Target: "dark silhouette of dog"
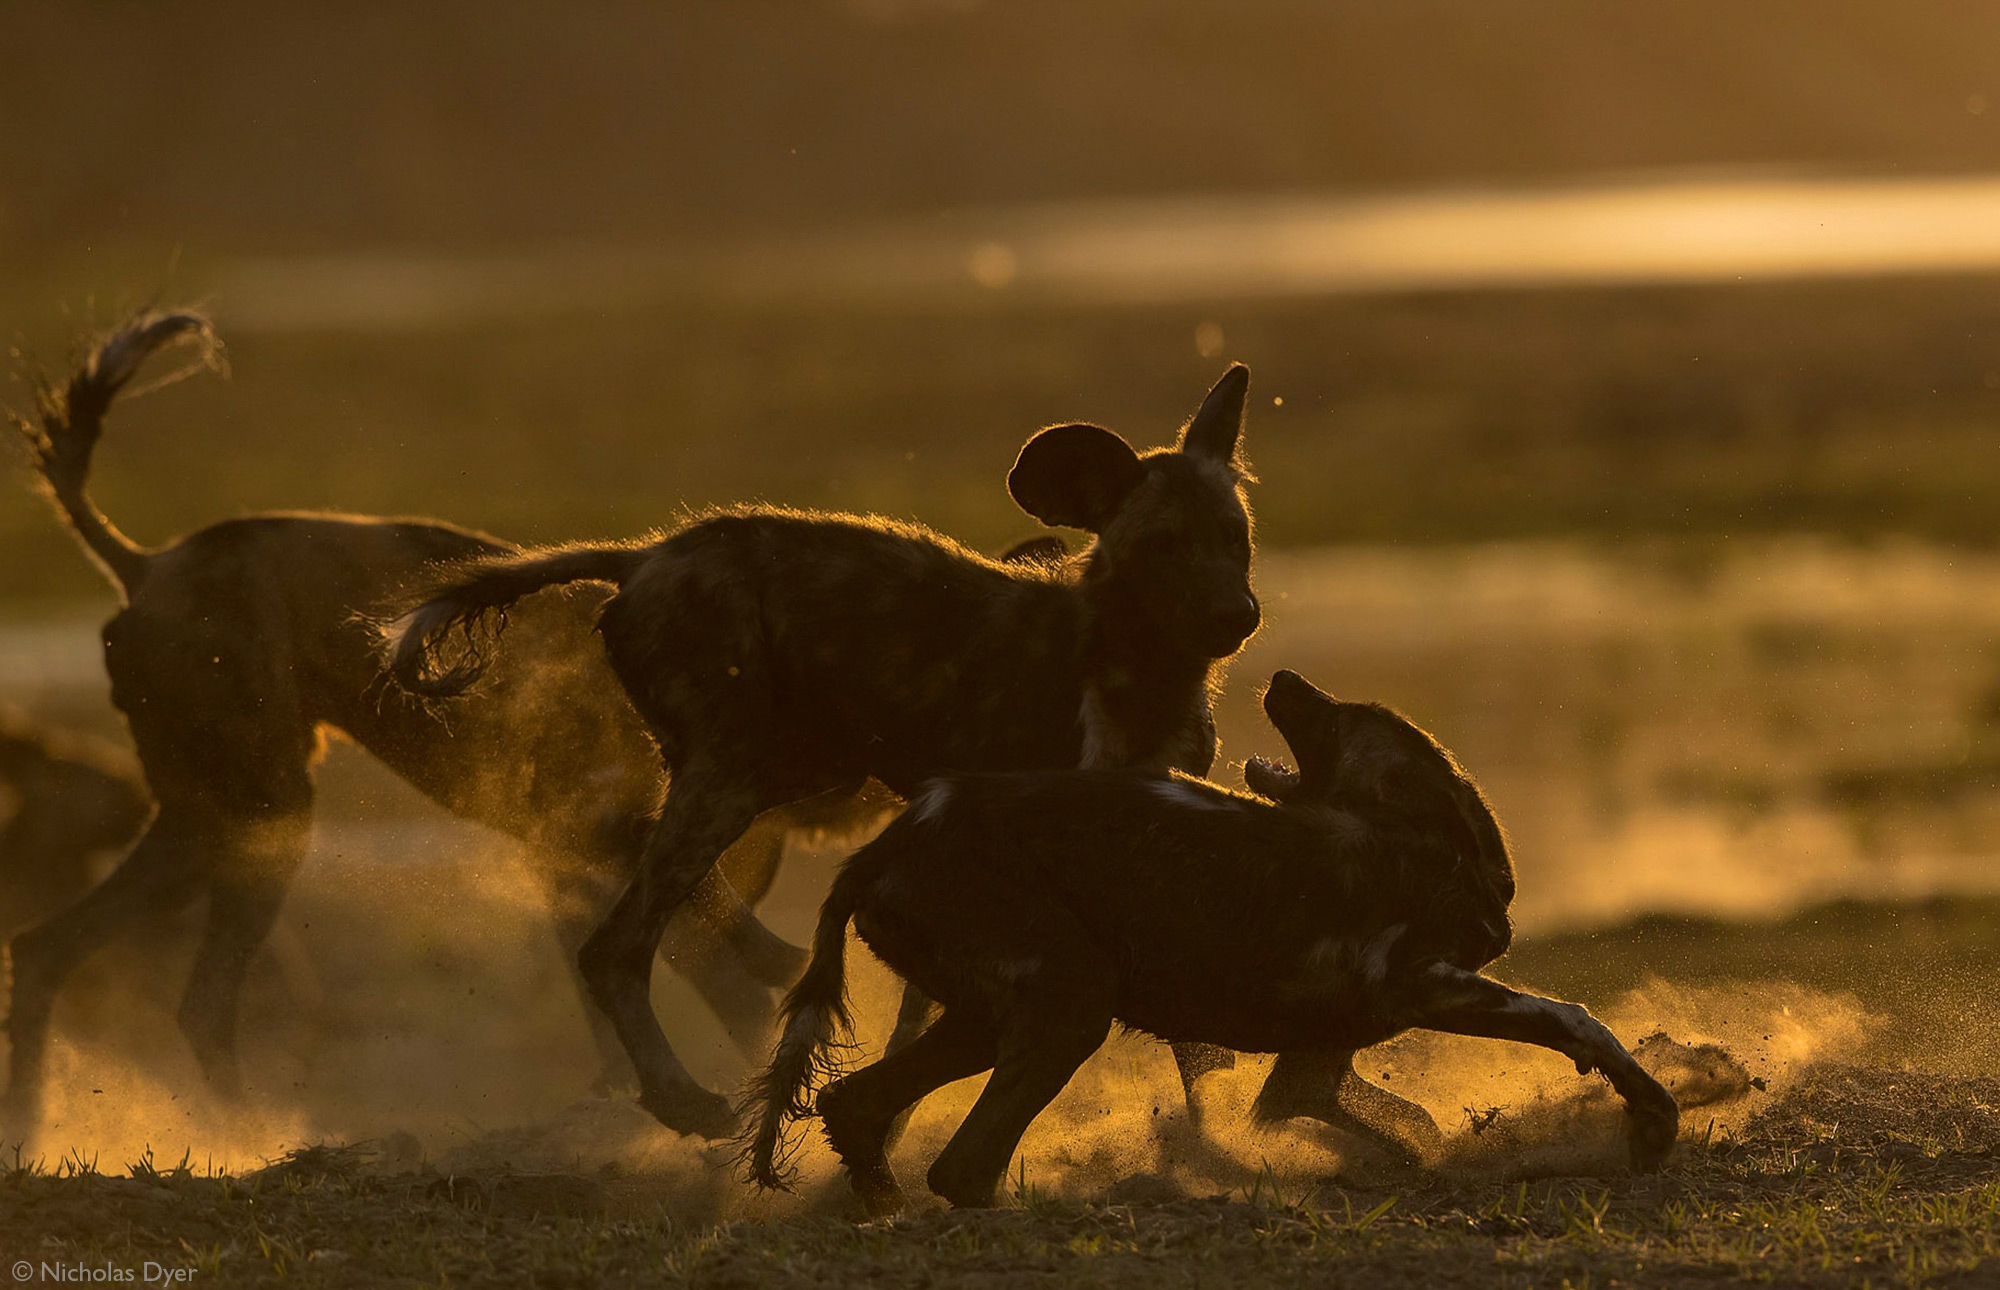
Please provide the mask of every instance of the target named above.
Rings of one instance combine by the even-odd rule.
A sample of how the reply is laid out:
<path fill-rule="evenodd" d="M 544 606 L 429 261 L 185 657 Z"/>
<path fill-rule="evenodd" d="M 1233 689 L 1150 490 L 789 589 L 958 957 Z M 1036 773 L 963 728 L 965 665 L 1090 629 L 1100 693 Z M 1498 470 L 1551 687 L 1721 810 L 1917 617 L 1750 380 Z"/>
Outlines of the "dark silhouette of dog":
<path fill-rule="evenodd" d="M 1514 879 L 1502 832 L 1475 785 L 1428 735 L 1382 706 L 1336 702 L 1290 671 L 1276 673 L 1264 697 L 1265 712 L 1291 749 L 1298 771 L 1253 761 L 1246 777 L 1269 802 L 1200 781 L 1109 771 L 942 777 L 913 797 L 907 812 L 847 862 L 821 910 L 810 967 L 785 1001 L 783 1038 L 750 1098 L 750 1176 L 766 1188 L 784 1185 L 784 1127 L 811 1107 L 811 1087 L 847 1023 L 843 963 L 848 922 L 882 961 L 944 1006 L 937 1020 L 909 1046 L 824 1088 L 816 1104 L 827 1136 L 870 1214 L 893 1213 L 905 1199 L 886 1161 L 885 1132 L 904 1110 L 941 1085 L 992 1070 L 981 1096 L 928 1172 L 929 1188 L 957 1206 L 988 1206 L 1024 1131 L 1118 1023 L 1158 1036 L 1346 1064 L 1352 1052 L 1415 1027 L 1544 1045 L 1606 1075 L 1627 1104 L 1633 1165 L 1655 1168 L 1674 1144 L 1679 1117 L 1674 1100 L 1584 1008 L 1516 991 L 1478 973 L 1508 947 Z M 1274 1077 L 1256 1103 L 1260 1119 L 1286 1118 L 1285 1081 Z"/>
<path fill-rule="evenodd" d="M 0 934 L 10 933 L 79 899 L 94 883 L 96 862 L 129 848 L 152 812 L 152 803 L 135 760 L 112 744 L 36 720 L 16 709 L 0 707 L 0 782 L 13 802 L 0 829 Z"/>
<path fill-rule="evenodd" d="M 91 349 L 65 384 L 41 383 L 36 417 L 16 417 L 52 500 L 124 600 L 101 634 L 114 703 L 126 718 L 158 810 L 141 838 L 107 879 L 72 906 L 12 937 L 6 1123 L 22 1131 L 38 1118 L 50 1011 L 63 980 L 107 939 L 208 896 L 206 923 L 178 1018 L 210 1085 L 226 1095 L 241 1091 L 234 1026 L 247 962 L 266 938 L 308 842 L 315 767 L 326 731 L 339 731 L 446 809 L 519 838 L 551 911 L 567 963 L 630 873 L 662 790 L 657 756 L 590 635 L 599 596 L 541 596 L 519 610 L 514 651 L 481 695 L 444 715 L 385 683 L 370 617 L 436 562 L 512 555 L 514 546 L 440 521 L 294 513 L 255 514 L 213 524 L 160 548 L 142 548 L 118 530 L 87 497 L 85 484 L 106 411 L 151 354 L 177 342 L 195 346 L 196 365 L 220 366 L 220 344 L 204 316 L 175 311 L 139 316 Z M 866 797 L 828 795 L 759 821 L 670 930 L 663 951 L 748 1049 L 765 1035 L 774 991 L 795 978 L 804 953 L 768 932 L 745 908 L 770 886 L 788 829 L 844 830 L 877 821 L 895 802 L 878 788 Z M 622 1047 L 595 1005 L 585 1004 L 611 1082 L 625 1079 Z"/>
<path fill-rule="evenodd" d="M 640 1076 L 642 1103 L 670 1128 L 716 1138 L 734 1131 L 729 1101 L 697 1084 L 674 1054 L 650 1008 L 647 967 L 663 928 L 722 853 L 762 811 L 874 779 L 901 795 L 942 772 L 1089 766 L 1207 769 L 1215 751 L 1209 699 L 1220 669 L 1261 621 L 1251 583 L 1252 539 L 1239 446 L 1249 369 L 1236 364 L 1217 382 L 1174 446 L 1140 453 L 1111 431 L 1082 423 L 1044 429 L 1024 446 L 1007 480 L 1012 497 L 1037 520 L 1095 534 L 1089 549 L 1059 564 L 993 562 L 929 530 L 888 520 L 749 507 L 713 514 L 650 543 L 575 546 L 477 563 L 387 629 L 392 674 L 415 693 L 436 697 L 466 693 L 495 659 L 493 613 L 544 587 L 591 580 L 618 586 L 598 619 L 609 660 L 658 745 L 671 784 L 636 875 L 579 955 L 585 981 L 612 1019 Z"/>

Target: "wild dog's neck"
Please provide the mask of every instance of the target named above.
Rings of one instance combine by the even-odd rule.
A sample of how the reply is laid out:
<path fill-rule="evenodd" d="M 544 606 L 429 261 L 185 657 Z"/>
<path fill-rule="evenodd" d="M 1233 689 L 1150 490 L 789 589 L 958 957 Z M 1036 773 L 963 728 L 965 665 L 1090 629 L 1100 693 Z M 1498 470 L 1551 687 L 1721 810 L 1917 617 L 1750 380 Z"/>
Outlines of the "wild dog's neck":
<path fill-rule="evenodd" d="M 1108 631 L 1100 620 L 1090 632 L 1082 706 L 1083 750 L 1081 764 L 1086 768 L 1145 767 L 1160 769 L 1176 768 L 1205 776 L 1215 749 L 1210 709 L 1212 683 L 1219 662 L 1165 646 L 1158 639 L 1141 640 L 1138 633 Z"/>

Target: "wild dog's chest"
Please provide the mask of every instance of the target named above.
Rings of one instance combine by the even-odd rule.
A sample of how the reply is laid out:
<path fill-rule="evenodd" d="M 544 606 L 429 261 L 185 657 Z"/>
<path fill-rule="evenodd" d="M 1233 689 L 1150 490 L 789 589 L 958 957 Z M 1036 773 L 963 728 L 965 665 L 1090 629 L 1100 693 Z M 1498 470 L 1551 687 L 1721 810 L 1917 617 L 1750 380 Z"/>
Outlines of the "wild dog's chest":
<path fill-rule="evenodd" d="M 1177 770 L 1198 777 L 1206 777 L 1214 764 L 1218 743 L 1205 685 L 1148 697 L 1136 705 L 1118 705 L 1108 697 L 1106 687 L 1093 676 L 1084 683 L 1078 718 L 1080 738 L 1079 767 L 1085 769 L 1145 768 L 1162 771 Z"/>

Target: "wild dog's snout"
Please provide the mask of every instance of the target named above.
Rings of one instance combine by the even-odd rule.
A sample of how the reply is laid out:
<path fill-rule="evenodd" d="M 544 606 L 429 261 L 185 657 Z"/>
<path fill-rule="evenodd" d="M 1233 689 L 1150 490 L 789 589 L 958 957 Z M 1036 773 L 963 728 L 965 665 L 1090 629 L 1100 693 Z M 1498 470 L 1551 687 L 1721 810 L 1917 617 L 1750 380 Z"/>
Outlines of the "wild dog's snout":
<path fill-rule="evenodd" d="M 1299 768 L 1301 784 L 1322 784 L 1338 762 L 1340 745 L 1338 713 L 1343 705 L 1294 672 L 1282 669 L 1274 674 L 1263 695 L 1263 706 L 1270 721 L 1289 746 Z"/>
<path fill-rule="evenodd" d="M 1215 613 L 1212 620 L 1215 644 L 1225 646 L 1224 653 L 1232 653 L 1253 635 L 1261 624 L 1261 607 L 1254 594 L 1246 591 L 1224 600 Z"/>
<path fill-rule="evenodd" d="M 1268 717 L 1282 731 L 1289 714 L 1297 713 L 1312 699 L 1316 698 L 1330 704 L 1335 701 L 1309 682 L 1298 673 L 1288 669 L 1281 669 L 1273 674 L 1263 695 L 1263 706 Z"/>

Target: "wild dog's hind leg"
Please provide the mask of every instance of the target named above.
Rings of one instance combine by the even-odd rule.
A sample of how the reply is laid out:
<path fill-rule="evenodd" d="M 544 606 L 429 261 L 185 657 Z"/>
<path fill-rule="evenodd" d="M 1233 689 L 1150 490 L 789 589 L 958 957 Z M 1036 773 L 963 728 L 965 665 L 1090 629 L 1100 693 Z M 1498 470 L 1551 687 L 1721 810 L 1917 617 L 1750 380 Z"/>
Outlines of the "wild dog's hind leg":
<path fill-rule="evenodd" d="M 639 1078 L 641 1103 L 669 1128 L 710 1138 L 724 1137 L 734 1130 L 735 1118 L 727 1099 L 701 1086 L 681 1063 L 661 1029 L 650 1000 L 650 968 L 669 921 L 726 849 L 768 805 L 752 778 L 693 763 L 676 769 L 660 816 L 648 838 L 634 876 L 598 929 L 585 941 L 577 960 L 592 997 L 611 1019 Z"/>
<path fill-rule="evenodd" d="M 1272 1123 L 1296 1117 L 1314 1118 L 1344 1133 L 1355 1135 L 1388 1151 L 1394 1157 L 1421 1161 L 1433 1155 L 1442 1143 L 1442 1133 L 1424 1108 L 1360 1078 L 1353 1069 L 1354 1049 L 1329 1049 L 1280 1053 L 1256 1100 L 1252 1113 L 1259 1122 Z"/>
<path fill-rule="evenodd" d="M 768 988 L 786 989 L 805 970 L 808 951 L 774 933 L 752 912 L 770 891 L 784 860 L 787 838 L 791 830 L 788 810 L 782 809 L 761 815 L 721 859 L 714 874 L 704 878 L 689 897 L 706 922 L 718 929 L 743 966 Z"/>
<path fill-rule="evenodd" d="M 885 1056 L 895 1056 L 922 1035 L 932 1023 L 936 1010 L 935 1003 L 914 986 L 905 981 L 899 1004 L 898 1013 L 885 1047 Z M 901 1138 L 915 1103 L 913 1102 L 894 1118 L 886 1131 L 885 1150 L 893 1147 Z"/>
<path fill-rule="evenodd" d="M 210 866 L 210 904 L 204 931 L 178 1012 L 178 1022 L 211 1088 L 226 1097 L 239 1097 L 243 1091 L 237 1040 L 238 1015 L 243 984 L 252 959 L 270 934 L 290 883 L 304 857 L 310 838 L 310 785 L 301 766 L 298 781 L 290 787 L 288 809 L 231 821 L 223 842 L 206 857 Z"/>
<path fill-rule="evenodd" d="M 1655 1170 L 1674 1146 L 1680 1112 L 1671 1094 L 1639 1066 L 1613 1033 L 1581 1006 L 1518 991 L 1477 974 L 1445 964 L 1432 964 L 1407 990 L 1409 1025 L 1451 1033 L 1510 1040 L 1554 1049 L 1573 1060 L 1580 1074 L 1594 1069 L 1604 1074 L 1625 1102 L 1630 1122 L 1630 1156 L 1634 1169 Z"/>
<path fill-rule="evenodd" d="M 852 1187 L 872 1218 L 886 1216 L 900 1209 L 905 1198 L 886 1160 L 894 1133 L 904 1124 L 909 1110 L 936 1089 L 992 1068 L 997 1053 L 993 1024 L 970 1009 L 945 1010 L 927 1029 L 877 1062 L 831 1083 L 818 1096 L 816 1109 L 829 1142 L 847 1170 Z"/>
<path fill-rule="evenodd" d="M 206 851 L 217 842 L 214 822 L 176 807 L 163 808 L 117 868 L 78 902 L 14 936 L 8 946 L 12 980 L 7 1025 L 10 1043 L 9 1083 L 0 1112 L 0 1127 L 18 1139 L 32 1130 L 41 1111 L 48 1031 L 57 992 L 74 969 L 116 935 L 173 914 L 191 901 L 200 889 Z"/>
<path fill-rule="evenodd" d="M 1114 1019 L 1116 968 L 1068 912 L 1050 908 L 1022 921 L 1022 930 L 1033 928 L 1033 938 L 1022 937 L 1009 947 L 1011 958 L 993 963 L 989 969 L 998 987 L 991 992 L 998 1028 L 998 1049 L 993 1073 L 971 1111 L 931 1167 L 926 1178 L 932 1191 L 959 1207 L 989 1206 L 1023 1135 L 1036 1116 L 1061 1092 L 1080 1065 L 1102 1046 Z"/>
<path fill-rule="evenodd" d="M 532 871 L 548 908 L 556 941 L 577 992 L 601 1066 L 591 1088 L 602 1095 L 631 1085 L 633 1071 L 609 1017 L 594 1003 L 577 963 L 577 952 L 600 921 L 602 911 L 612 898 L 608 883 L 597 873 L 558 854 L 546 851 L 535 854 Z"/>
<path fill-rule="evenodd" d="M 697 911 L 704 887 L 722 885 L 720 871 L 711 871 L 683 909 L 669 920 L 660 948 L 661 959 L 693 987 L 721 1023 L 734 1045 L 747 1056 L 758 1059 L 769 1056 L 776 1002 L 771 987 L 756 968 L 739 951 L 736 941 Z"/>
<path fill-rule="evenodd" d="M 930 1028 L 936 1005 L 920 990 L 906 982 L 900 997 L 898 1013 L 885 1048 L 885 1055 L 893 1055 L 911 1043 Z"/>

